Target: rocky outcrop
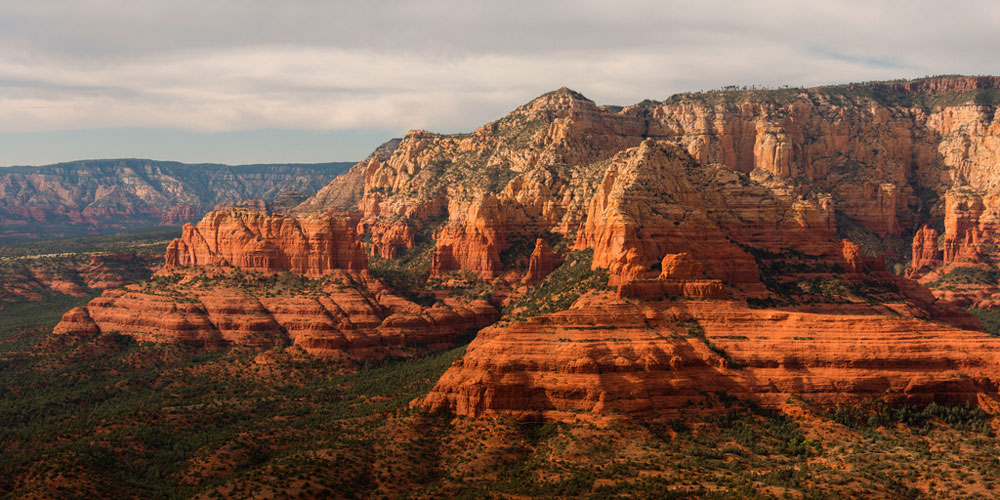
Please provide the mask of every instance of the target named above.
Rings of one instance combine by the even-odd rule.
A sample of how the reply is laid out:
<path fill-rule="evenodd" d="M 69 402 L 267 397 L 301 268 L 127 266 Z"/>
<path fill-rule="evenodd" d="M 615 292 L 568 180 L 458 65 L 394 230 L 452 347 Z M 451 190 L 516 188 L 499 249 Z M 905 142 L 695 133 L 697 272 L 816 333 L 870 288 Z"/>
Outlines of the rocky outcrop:
<path fill-rule="evenodd" d="M 696 253 L 708 276 L 735 283 L 757 283 L 757 270 L 753 258 L 730 240 L 721 227 L 710 218 L 704 199 L 688 179 L 684 155 L 672 145 L 650 141 L 617 156 L 611 163 L 597 192 L 591 201 L 586 221 L 576 240 L 577 248 L 594 248 L 594 267 L 608 268 L 612 276 L 612 284 L 655 276 L 654 264 L 659 264 L 666 254 L 685 252 Z"/>
<path fill-rule="evenodd" d="M 627 297 L 648 300 L 658 300 L 664 297 L 683 297 L 703 299 L 721 299 L 726 297 L 725 289 L 722 281 L 705 279 L 704 267 L 687 252 L 676 254 L 668 254 L 662 259 L 660 267 L 661 271 L 659 277 L 655 279 L 632 279 L 621 284 L 618 288 L 618 297 L 623 298 Z"/>
<path fill-rule="evenodd" d="M 81 297 L 103 290 L 119 287 L 147 279 L 162 265 L 162 255 L 124 253 L 120 254 L 97 254 L 89 256 L 72 255 L 50 256 L 43 259 L 15 259 L 0 261 L 0 302 L 29 300 L 34 301 L 44 300 L 49 294 L 58 293 Z"/>
<path fill-rule="evenodd" d="M 161 217 L 161 225 L 175 225 L 200 219 L 204 213 L 195 206 L 190 204 L 182 204 L 174 207 L 168 212 Z"/>
<path fill-rule="evenodd" d="M 122 159 L 81 161 L 38 167 L 11 167 L 0 170 L 0 238 L 26 238 L 51 237 L 120 231 L 157 224 L 172 225 L 201 217 L 204 209 L 220 203 L 252 198 L 271 199 L 284 192 L 315 192 L 347 169 L 349 163 L 332 163 L 305 165 L 261 165 L 233 166 L 210 164 L 195 165 L 147 160 Z"/>
<path fill-rule="evenodd" d="M 463 328 L 478 328 L 497 316 L 487 304 L 457 303 L 433 287 L 465 282 L 463 293 L 490 293 L 513 312 L 502 322 L 484 330 L 420 405 L 472 416 L 509 410 L 526 417 L 560 418 L 568 414 L 676 410 L 723 393 L 776 407 L 795 394 L 828 406 L 878 397 L 907 402 L 966 402 L 995 407 L 998 344 L 949 298 L 886 271 L 884 252 L 922 226 L 944 227 L 943 238 L 925 229 L 913 246 L 914 275 L 926 280 L 957 263 L 984 264 L 993 258 L 1000 179 L 992 170 L 1000 127 L 994 101 L 997 79 L 944 78 L 902 83 L 761 91 L 686 94 L 627 107 L 603 107 L 566 88 L 548 93 L 469 134 L 440 135 L 418 130 L 380 150 L 296 208 L 297 218 L 239 211 L 213 212 L 168 247 L 167 268 L 183 274 L 225 265 L 263 274 L 286 270 L 322 280 L 297 291 L 196 284 L 198 277 L 185 274 L 169 294 L 142 288 L 106 294 L 61 326 L 119 330 L 143 339 L 263 347 L 291 344 L 325 355 L 363 359 L 391 354 L 414 342 L 443 347 Z M 385 260 L 405 256 L 414 273 L 443 304 L 423 308 L 385 289 L 363 273 L 366 251 Z M 549 242 L 575 259 L 592 254 L 591 265 L 565 266 L 545 280 L 558 261 Z M 147 301 L 156 318 L 129 315 Z"/>
<path fill-rule="evenodd" d="M 72 335 L 84 337 L 93 337 L 99 335 L 101 331 L 90 315 L 86 307 L 75 307 L 63 315 L 59 324 L 58 323 L 52 332 L 59 335 Z"/>
<path fill-rule="evenodd" d="M 552 250 L 547 241 L 543 238 L 536 239 L 534 250 L 531 254 L 527 273 L 522 281 L 526 284 L 534 284 L 539 282 L 554 270 L 562 264 L 565 260 L 562 256 Z"/>
<path fill-rule="evenodd" d="M 229 269 L 201 268 L 161 273 L 160 280 L 106 292 L 83 307 L 69 311 L 54 331 L 59 334 L 86 336 L 115 332 L 143 341 L 186 344 L 210 347 L 239 346 L 266 348 L 287 345 L 297 346 L 316 356 L 362 361 L 445 349 L 465 335 L 497 320 L 498 312 L 485 301 L 445 299 L 429 307 L 422 307 L 392 293 L 366 272 L 335 270 L 321 280 L 293 281 L 284 286 L 264 275 Z"/>
<path fill-rule="evenodd" d="M 412 226 L 403 222 L 379 219 L 370 227 L 362 227 L 365 235 L 369 235 L 371 239 L 370 253 L 385 259 L 395 259 L 400 253 L 415 247 L 416 232 Z"/>
<path fill-rule="evenodd" d="M 740 302 L 669 301 L 628 303 L 598 293 L 582 297 L 570 310 L 484 330 L 419 405 L 431 411 L 445 411 L 468 416 L 510 412 L 522 418 L 575 419 L 581 414 L 617 411 L 638 414 L 677 410 L 702 402 L 718 392 L 777 408 L 793 395 L 827 407 L 878 398 L 914 404 L 966 402 L 995 405 L 999 396 L 996 371 L 1000 358 L 1000 339 L 985 334 L 901 316 L 800 313 L 749 309 Z"/>
<path fill-rule="evenodd" d="M 943 263 L 943 252 L 938 246 L 939 234 L 935 229 L 925 226 L 918 230 L 913 239 L 912 248 L 912 259 L 910 267 L 907 271 L 907 275 L 911 277 L 921 275 L 939 266 Z"/>
<path fill-rule="evenodd" d="M 441 135 L 417 130 L 353 168 L 351 173 L 300 207 L 315 210 L 333 207 L 361 209 L 370 228 L 381 217 L 419 227 L 412 220 L 446 216 L 452 228 L 446 229 L 438 256 L 439 272 L 461 268 L 491 279 L 516 271 L 525 274 L 528 256 L 498 263 L 496 255 L 517 250 L 517 242 L 553 233 L 581 240 L 577 233 L 599 197 L 606 196 L 614 181 L 607 174 L 630 176 L 620 170 L 628 160 L 609 160 L 649 139 L 676 146 L 673 154 L 705 171 L 674 186 L 694 198 L 709 196 L 705 214 L 727 239 L 771 249 L 779 248 L 794 224 L 812 231 L 836 232 L 835 213 L 880 239 L 894 240 L 945 216 L 945 193 L 963 182 L 979 192 L 1000 184 L 988 167 L 998 148 L 995 109 L 981 104 L 989 101 L 996 77 L 947 77 L 906 82 L 760 91 L 726 91 L 677 95 L 661 102 L 648 101 L 624 108 L 599 106 L 571 90 L 561 89 L 542 96 L 470 134 Z M 640 244 L 638 255 L 627 257 L 611 248 L 597 253 L 600 265 L 619 267 L 627 277 L 655 264 L 666 251 L 648 251 Z M 756 234 L 749 222 L 756 212 L 768 212 L 782 230 Z M 755 207 L 760 187 L 771 192 L 773 207 Z M 708 257 L 704 261 L 710 275 L 721 276 L 719 266 Z M 481 212 L 492 196 L 499 200 L 500 211 Z M 809 231 L 798 232 L 798 251 L 809 245 Z M 590 228 L 584 238 L 610 237 L 616 229 L 603 235 Z M 813 251 L 832 252 L 831 242 L 823 241 Z M 708 193 L 696 184 L 706 181 L 717 183 Z M 680 209 L 692 200 L 670 201 Z M 730 248 L 721 248 L 723 255 L 739 255 Z M 888 252 L 897 263 L 905 256 Z M 712 210 L 722 201 L 727 210 Z M 664 187 L 664 179 L 648 178 Z M 646 242 L 651 249 L 665 244 Z"/>
<path fill-rule="evenodd" d="M 168 245 L 165 260 L 165 268 L 169 269 L 178 266 L 219 265 L 269 273 L 288 271 L 309 276 L 321 276 L 335 269 L 360 270 L 366 268 L 367 263 L 364 251 L 349 220 L 333 216 L 317 216 L 298 218 L 283 216 L 268 216 L 255 211 L 234 210 L 209 213 L 197 226 L 190 224 L 184 225 L 182 237 L 174 240 Z"/>

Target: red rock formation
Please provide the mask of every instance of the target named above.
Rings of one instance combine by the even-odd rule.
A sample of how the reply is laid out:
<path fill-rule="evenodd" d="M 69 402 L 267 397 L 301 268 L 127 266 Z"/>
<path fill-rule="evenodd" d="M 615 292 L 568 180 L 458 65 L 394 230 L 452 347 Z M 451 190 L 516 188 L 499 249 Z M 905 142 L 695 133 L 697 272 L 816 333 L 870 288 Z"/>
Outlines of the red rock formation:
<path fill-rule="evenodd" d="M 413 228 L 404 222 L 379 219 L 369 228 L 363 229 L 363 234 L 371 234 L 371 244 L 370 251 L 371 255 L 377 255 L 385 259 L 395 259 L 401 251 L 414 248 L 416 234 Z"/>
<path fill-rule="evenodd" d="M 618 298 L 636 298 L 646 300 L 657 300 L 666 297 L 683 297 L 703 299 L 722 299 L 727 297 L 724 285 L 721 280 L 675 280 L 653 279 L 633 279 L 620 284 L 618 288 Z"/>
<path fill-rule="evenodd" d="M 664 297 L 684 297 L 704 299 L 721 299 L 727 297 L 722 281 L 705 279 L 704 267 L 688 253 L 678 254 L 668 254 L 661 260 L 661 271 L 658 279 L 649 279 L 629 280 L 619 286 L 618 291 L 618 298 L 637 298 L 647 300 L 658 300 Z"/>
<path fill-rule="evenodd" d="M 190 224 L 184 225 L 182 237 L 171 242 L 167 247 L 165 268 L 200 265 L 223 265 L 270 273 L 282 271 L 289 271 L 310 276 L 321 276 L 335 269 L 363 269 L 367 266 L 364 252 L 348 220 L 329 216 L 316 216 L 301 218 L 263 215 L 257 212 L 230 211 L 210 213 L 196 226 Z"/>
<path fill-rule="evenodd" d="M 538 283 L 554 270 L 562 264 L 565 260 L 562 256 L 552 250 L 545 239 L 539 237 L 535 243 L 535 247 L 530 257 L 528 271 L 523 279 L 523 283 L 528 284 L 533 284 Z"/>
<path fill-rule="evenodd" d="M 497 310 L 484 301 L 445 300 L 430 307 L 422 307 L 391 293 L 368 273 L 336 270 L 325 278 L 321 292 L 296 292 L 279 288 L 260 290 L 225 281 L 226 274 L 204 275 L 195 269 L 178 273 L 166 273 L 179 282 L 162 289 L 133 286 L 124 289 L 107 291 L 86 306 L 67 313 L 55 331 L 61 334 L 93 336 L 103 332 L 117 332 L 144 341 L 214 346 L 238 345 L 263 348 L 292 344 L 316 356 L 363 360 L 448 348 L 461 336 L 496 321 Z"/>
<path fill-rule="evenodd" d="M 938 247 L 939 234 L 935 229 L 924 226 L 914 236 L 912 247 L 912 261 L 910 267 L 907 272 L 907 277 L 916 277 L 921 275 L 929 270 L 942 265 L 943 253 Z"/>
<path fill-rule="evenodd" d="M 188 204 L 181 204 L 172 208 L 171 210 L 161 217 L 161 224 L 166 225 L 176 225 L 185 222 L 195 221 L 200 218 L 203 214 L 196 206 Z"/>
<path fill-rule="evenodd" d="M 886 271 L 885 258 L 883 254 L 875 258 L 865 256 L 860 246 L 848 240 L 842 240 L 842 258 L 847 271 L 853 273 L 873 273 Z"/>
<path fill-rule="evenodd" d="M 63 315 L 59 324 L 54 328 L 53 333 L 63 335 L 72 335 L 86 337 L 96 336 L 100 334 L 100 329 L 90 316 L 86 307 L 77 307 L 72 309 Z"/>
<path fill-rule="evenodd" d="M 500 259 L 500 251 L 506 247 L 505 233 L 509 228 L 499 200 L 495 197 L 489 196 L 476 202 L 470 207 L 463 223 L 445 225 L 436 236 L 436 247 L 431 270 L 432 276 L 442 276 L 448 272 L 461 269 L 472 271 L 487 279 L 497 278 L 504 269 Z"/>
<path fill-rule="evenodd" d="M 469 415 L 509 410 L 526 414 L 577 411 L 652 411 L 675 409 L 719 390 L 774 406 L 796 393 L 827 405 L 881 396 L 914 401 L 996 399 L 997 342 L 984 334 L 944 325 L 975 326 L 975 320 L 913 283 L 887 275 L 882 260 L 865 255 L 861 245 L 835 236 L 841 216 L 879 243 L 893 240 L 925 223 L 945 217 L 944 262 L 979 262 L 987 256 L 1000 219 L 1000 179 L 991 168 L 1000 147 L 1000 113 L 978 106 L 913 107 L 883 104 L 880 91 L 919 92 L 912 100 L 998 86 L 996 80 L 954 79 L 899 86 L 687 95 L 621 109 L 601 107 L 566 88 L 547 94 L 470 134 L 440 135 L 416 130 L 391 147 L 375 153 L 300 207 L 301 211 L 360 210 L 360 222 L 333 216 L 297 219 L 231 212 L 211 214 L 168 248 L 167 265 L 225 265 L 266 272 L 289 270 L 314 276 L 341 275 L 343 286 L 325 282 L 322 293 L 265 294 L 215 288 L 187 294 L 194 303 L 140 289 L 101 298 L 86 309 L 98 330 L 115 329 L 146 339 L 266 346 L 291 342 L 314 352 L 358 358 L 383 356 L 413 341 L 443 346 L 463 327 L 484 325 L 488 307 L 447 304 L 424 309 L 381 288 L 362 274 L 337 271 L 365 267 L 352 227 L 371 236 L 372 253 L 390 258 L 415 244 L 414 230 L 447 222 L 437 233 L 431 273 L 436 278 L 455 270 L 471 271 L 501 287 L 513 276 L 537 280 L 552 262 L 539 242 L 530 258 L 523 244 L 541 235 L 562 235 L 580 250 L 593 249 L 593 268 L 606 268 L 619 294 L 587 294 L 568 310 L 485 329 L 422 404 Z M 130 315 L 148 301 L 155 319 Z M 63 330 L 78 322 L 90 328 L 83 317 L 72 316 Z M 750 309 L 748 304 L 781 307 L 777 310 Z M 922 241 L 921 257 L 931 248 Z"/>
<path fill-rule="evenodd" d="M 992 164 L 1000 147 L 1000 113 L 974 104 L 975 91 L 994 88 L 997 78 L 958 77 L 813 89 L 682 94 L 659 103 L 647 102 L 622 109 L 601 107 L 566 88 L 544 95 L 470 134 L 442 135 L 416 131 L 366 160 L 302 207 L 319 210 L 332 205 L 363 209 L 368 225 L 381 217 L 423 218 L 447 215 L 451 225 L 469 227 L 449 229 L 439 253 L 440 272 L 461 268 L 492 278 L 513 270 L 499 268 L 493 252 L 507 252 L 512 230 L 531 238 L 550 232 L 572 236 L 587 217 L 598 184 L 610 171 L 607 160 L 649 138 L 675 145 L 708 172 L 715 172 L 718 195 L 703 207 L 710 219 L 739 244 L 775 249 L 789 239 L 790 222 L 799 223 L 803 230 L 794 237 L 800 247 L 813 239 L 804 230 L 834 232 L 834 209 L 879 237 L 892 238 L 916 229 L 928 217 L 941 218 L 946 210 L 938 200 L 961 180 L 974 190 L 989 191 L 1000 184 L 992 169 L 978 167 Z M 611 250 L 598 252 L 599 265 L 615 265 L 630 275 L 655 264 L 665 250 L 640 247 L 632 258 Z M 769 189 L 781 211 L 765 210 L 784 231 L 757 232 L 748 222 L 758 210 L 759 186 Z M 889 105 L 875 96 L 898 93 L 900 102 L 921 102 L 945 95 L 962 104 L 932 108 Z M 467 217 L 476 203 L 495 195 L 503 208 L 495 219 Z M 710 275 L 722 278 L 722 265 L 703 259 Z M 757 185 L 748 185 L 738 177 L 723 178 L 735 172 L 748 173 Z M 822 241 L 814 251 L 834 252 L 830 241 Z M 964 234 L 953 242 L 956 247 L 974 243 Z M 714 209 L 720 200 L 731 214 Z M 694 185 L 694 196 L 710 195 Z M 722 248 L 722 255 L 734 255 L 730 248 Z"/>
<path fill-rule="evenodd" d="M 1000 339 L 976 331 L 960 330 L 932 322 L 896 316 L 799 313 L 748 309 L 740 302 L 673 301 L 634 303 L 621 302 L 599 294 L 582 297 L 570 310 L 484 330 L 420 404 L 426 409 L 474 416 L 508 411 L 526 418 L 574 419 L 579 412 L 608 412 L 648 413 L 679 409 L 719 391 L 774 407 L 782 405 L 791 394 L 828 406 L 879 398 L 912 403 L 945 402 L 997 403 Z"/>
<path fill-rule="evenodd" d="M 687 252 L 676 254 L 668 254 L 661 260 L 661 272 L 659 278 L 665 280 L 686 280 L 699 279 L 704 277 L 704 267 Z"/>

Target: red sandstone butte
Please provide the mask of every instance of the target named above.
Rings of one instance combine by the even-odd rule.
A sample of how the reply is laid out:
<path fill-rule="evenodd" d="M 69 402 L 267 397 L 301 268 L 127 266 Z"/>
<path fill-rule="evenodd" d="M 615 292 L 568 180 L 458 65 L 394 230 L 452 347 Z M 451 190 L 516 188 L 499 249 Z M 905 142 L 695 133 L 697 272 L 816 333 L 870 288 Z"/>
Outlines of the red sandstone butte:
<path fill-rule="evenodd" d="M 330 216 L 293 217 L 281 216 L 268 216 L 255 211 L 233 210 L 209 213 L 197 225 L 185 224 L 181 238 L 172 241 L 167 247 L 165 268 L 169 269 L 178 266 L 215 265 L 229 266 L 268 273 L 289 271 L 308 276 L 321 276 L 333 269 L 365 270 L 367 263 L 365 253 L 347 219 Z"/>

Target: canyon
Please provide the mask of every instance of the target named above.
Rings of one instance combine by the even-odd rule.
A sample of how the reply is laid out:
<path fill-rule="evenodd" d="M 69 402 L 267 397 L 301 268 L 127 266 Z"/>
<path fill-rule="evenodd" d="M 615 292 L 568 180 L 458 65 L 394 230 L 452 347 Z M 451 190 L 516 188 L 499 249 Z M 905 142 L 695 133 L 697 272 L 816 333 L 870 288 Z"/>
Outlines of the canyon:
<path fill-rule="evenodd" d="M 55 333 L 86 338 L 114 331 L 145 341 L 264 349 L 291 346 L 314 356 L 360 361 L 443 350 L 478 330 L 467 350 L 414 407 L 476 417 L 510 413 L 521 419 L 571 421 L 617 414 L 666 414 L 719 402 L 724 394 L 775 409 L 794 397 L 825 408 L 876 400 L 894 404 L 965 403 L 996 413 L 1000 339 L 983 330 L 1000 294 L 996 283 L 997 215 L 1000 79 L 993 77 L 939 77 L 903 82 L 682 94 L 629 106 L 600 106 L 568 88 L 547 93 L 471 133 L 445 135 L 416 130 L 385 144 L 297 206 L 275 216 L 263 205 L 223 206 L 184 230 L 167 248 L 164 267 L 150 281 L 111 291 L 66 314 Z"/>
<path fill-rule="evenodd" d="M 347 169 L 352 163 L 257 165 L 234 166 L 215 164 L 196 164 L 136 159 L 88 160 L 36 167 L 19 166 L 0 169 L 0 241 L 88 235 L 131 231 L 142 228 L 196 221 L 218 204 L 238 202 L 250 198 L 273 199 L 285 193 L 313 193 Z"/>

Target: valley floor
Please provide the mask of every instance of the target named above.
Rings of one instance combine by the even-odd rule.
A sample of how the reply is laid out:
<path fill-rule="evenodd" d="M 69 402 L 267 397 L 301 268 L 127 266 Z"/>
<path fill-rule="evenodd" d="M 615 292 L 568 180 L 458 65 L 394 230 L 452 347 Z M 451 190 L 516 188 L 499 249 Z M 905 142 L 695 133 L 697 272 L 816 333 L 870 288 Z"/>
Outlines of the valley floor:
<path fill-rule="evenodd" d="M 525 424 L 504 417 L 476 419 L 425 414 L 409 408 L 409 402 L 425 394 L 450 364 L 461 357 L 464 346 L 414 360 L 395 360 L 361 368 L 312 359 L 291 348 L 265 352 L 235 349 L 205 352 L 176 346 L 138 344 L 127 337 L 106 334 L 95 340 L 74 341 L 49 335 L 61 311 L 84 299 L 64 297 L 56 305 L 27 302 L 4 305 L 0 333 L 0 495 L 9 498 L 746 498 L 991 498 L 1000 486 L 1000 440 L 995 435 L 996 419 L 969 408 L 888 409 L 873 405 L 826 412 L 791 399 L 779 413 L 717 395 L 709 405 L 655 418 L 581 415 L 578 424 Z"/>

